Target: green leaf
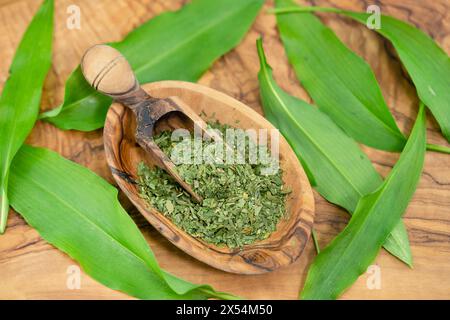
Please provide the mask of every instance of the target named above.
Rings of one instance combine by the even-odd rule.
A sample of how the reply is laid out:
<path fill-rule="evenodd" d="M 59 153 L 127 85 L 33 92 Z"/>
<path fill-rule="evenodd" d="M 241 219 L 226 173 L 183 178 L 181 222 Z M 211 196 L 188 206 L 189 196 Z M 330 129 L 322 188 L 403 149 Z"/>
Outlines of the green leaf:
<path fill-rule="evenodd" d="M 356 142 L 345 134 L 325 113 L 301 100 L 289 95 L 280 88 L 273 79 L 272 70 L 266 61 L 261 39 L 257 43 L 261 66 L 259 76 L 260 90 L 264 113 L 268 120 L 277 127 L 289 143 L 296 154 L 308 168 L 315 181 L 315 189 L 327 200 L 344 208 L 351 214 L 355 209 L 361 197 L 374 191 L 381 185 L 382 180 L 365 154 L 361 151 Z M 412 263 L 412 259 L 407 235 L 403 222 L 399 221 L 385 245 L 387 250 L 409 265 Z"/>
<path fill-rule="evenodd" d="M 306 13 L 289 13 L 277 15 L 277 23 L 288 58 L 294 69 L 302 85 L 308 92 L 318 107 L 332 118 L 345 132 L 356 140 L 371 147 L 389 151 L 401 151 L 406 141 L 403 135 L 398 128 L 385 102 L 372 70 L 366 62 L 343 44 L 331 29 L 322 24 L 320 20 L 312 14 Z M 291 0 L 276 0 L 276 8 L 279 9 L 296 7 Z"/>
<path fill-rule="evenodd" d="M 317 256 L 309 270 L 305 286 L 300 296 L 304 299 L 335 299 L 359 277 L 368 267 L 376 257 L 383 243 L 405 211 L 415 191 L 422 172 L 426 147 L 426 129 L 424 108 L 422 104 L 414 128 L 398 161 L 382 185 L 373 193 L 364 197 L 360 201 L 354 214 L 346 228 Z"/>
<path fill-rule="evenodd" d="M 381 29 L 374 29 L 379 33 L 386 38 L 391 41 L 407 71 L 408 71 L 416 87 L 419 97 L 431 111 L 439 124 L 444 135 L 450 143 L 450 114 L 449 110 L 450 102 L 450 92 L 448 89 L 450 86 L 450 59 L 443 49 L 426 34 L 422 31 L 407 23 L 389 16 L 381 15 Z M 311 12 L 317 11 L 338 13 L 343 14 L 360 22 L 365 24 L 371 15 L 366 13 L 360 13 L 333 8 L 315 7 L 298 7 L 287 7 L 273 10 L 274 13 Z M 448 148 L 432 145 L 428 145 L 428 150 L 445 153 L 449 153 Z"/>
<path fill-rule="evenodd" d="M 204 72 L 211 66 L 214 61 L 237 45 L 241 40 L 251 25 L 265 0 L 195 0 L 176 12 L 166 12 L 150 20 L 130 33 L 123 41 L 113 44 L 129 61 L 141 83 L 163 80 L 172 80 L 197 81 Z M 66 94 L 64 103 L 58 108 L 42 114 L 41 118 L 53 124 L 62 129 L 73 129 L 85 131 L 94 130 L 103 127 L 106 113 L 111 103 L 111 99 L 96 92 L 87 84 L 78 67 L 70 77 L 66 85 Z"/>
<path fill-rule="evenodd" d="M 386 38 L 391 41 L 407 71 L 411 77 L 413 82 L 416 87 L 419 97 L 430 110 L 440 126 L 443 134 L 450 143 L 450 58 L 430 37 L 420 30 L 404 22 L 389 16 L 381 16 L 381 29 L 374 29 L 379 33 Z M 370 15 L 365 13 L 360 13 L 345 11 L 340 11 L 345 15 L 358 21 L 365 24 Z"/>
<path fill-rule="evenodd" d="M 9 205 L 7 196 L 9 169 L 15 155 L 32 129 L 37 118 L 45 78 L 51 65 L 53 25 L 53 14 L 54 4 L 52 0 L 46 0 L 42 4 L 29 25 L 18 47 L 10 69 L 10 74 L 4 86 L 0 102 L 0 229 L 0 233 L 3 233 L 6 227 Z"/>
<path fill-rule="evenodd" d="M 43 238 L 78 261 L 86 273 L 101 283 L 113 289 L 122 291 L 137 298 L 148 299 L 203 299 L 211 297 L 233 299 L 232 295 L 216 292 L 210 286 L 198 286 L 180 279 L 161 270 L 151 250 L 136 225 L 117 200 L 117 190 L 88 169 L 63 158 L 57 154 L 48 150 L 23 145 L 12 164 L 9 195 L 13 208 L 23 216 L 27 222 L 38 231 Z"/>

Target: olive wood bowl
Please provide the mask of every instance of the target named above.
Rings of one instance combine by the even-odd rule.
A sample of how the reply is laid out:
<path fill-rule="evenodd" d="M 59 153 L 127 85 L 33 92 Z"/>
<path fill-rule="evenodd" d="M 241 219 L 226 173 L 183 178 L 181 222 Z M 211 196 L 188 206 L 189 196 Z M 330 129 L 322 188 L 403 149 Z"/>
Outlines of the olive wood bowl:
<path fill-rule="evenodd" d="M 314 198 L 308 179 L 295 154 L 285 139 L 280 134 L 280 166 L 283 171 L 283 182 L 293 190 L 286 199 L 287 217 L 279 222 L 276 230 L 266 239 L 238 249 L 232 249 L 213 245 L 191 236 L 178 227 L 141 197 L 136 182 L 138 164 L 143 161 L 152 167 L 155 163 L 150 157 L 135 141 L 136 120 L 132 111 L 119 103 L 114 103 L 108 112 L 104 130 L 104 139 L 107 162 L 118 185 L 121 189 L 151 225 L 176 246 L 193 257 L 211 266 L 228 272 L 240 274 L 259 274 L 269 272 L 292 263 L 297 260 L 303 251 L 310 236 L 314 218 Z M 221 123 L 244 129 L 275 129 L 268 121 L 256 112 L 242 103 L 224 94 L 210 88 L 197 84 L 179 81 L 163 81 L 142 85 L 143 89 L 156 98 L 165 98 L 175 96 L 191 107 L 198 114 L 212 115 Z"/>

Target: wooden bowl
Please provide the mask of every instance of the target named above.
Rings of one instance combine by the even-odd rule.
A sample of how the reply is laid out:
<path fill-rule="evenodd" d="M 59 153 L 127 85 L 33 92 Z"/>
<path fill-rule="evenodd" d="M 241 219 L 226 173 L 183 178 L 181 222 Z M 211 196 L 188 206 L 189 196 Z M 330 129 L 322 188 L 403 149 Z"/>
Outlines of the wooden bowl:
<path fill-rule="evenodd" d="M 151 165 L 152 161 L 136 143 L 134 133 L 136 126 L 133 112 L 118 103 L 114 103 L 108 112 L 104 130 L 106 158 L 115 179 L 122 190 L 143 215 L 159 232 L 180 249 L 199 260 L 216 268 L 229 272 L 241 274 L 262 274 L 293 263 L 301 254 L 309 238 L 314 218 L 314 199 L 308 179 L 295 154 L 284 138 L 280 136 L 280 165 L 283 171 L 283 181 L 293 189 L 287 200 L 288 218 L 280 221 L 275 232 L 268 238 L 240 249 L 231 249 L 212 245 L 191 236 L 176 226 L 171 221 L 140 197 L 136 184 L 138 164 L 143 161 Z M 213 114 L 219 122 L 243 129 L 275 128 L 265 118 L 240 102 L 218 91 L 197 84 L 178 81 L 164 81 L 142 85 L 144 89 L 156 97 L 178 96 L 198 114 L 203 111 L 209 116 Z"/>

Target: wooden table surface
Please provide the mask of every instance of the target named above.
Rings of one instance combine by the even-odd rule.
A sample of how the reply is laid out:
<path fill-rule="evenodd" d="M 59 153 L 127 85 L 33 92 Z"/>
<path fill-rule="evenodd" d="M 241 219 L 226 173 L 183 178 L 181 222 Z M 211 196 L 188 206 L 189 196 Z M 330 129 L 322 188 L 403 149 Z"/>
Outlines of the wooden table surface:
<path fill-rule="evenodd" d="M 381 252 L 374 263 L 378 266 L 381 288 L 374 288 L 370 285 L 371 275 L 365 274 L 343 295 L 342 299 L 450 299 L 450 156 L 429 152 L 420 184 L 404 218 L 409 233 L 414 259 L 414 268 L 410 269 L 385 252 Z M 79 62 L 83 51 L 93 44 L 120 40 L 130 31 L 150 18 L 164 11 L 177 9 L 188 1 L 180 0 L 58 0 L 56 2 L 53 65 L 46 82 L 41 109 L 47 110 L 60 104 L 63 98 L 65 80 Z M 130 297 L 105 287 L 82 273 L 80 289 L 67 289 L 68 268 L 77 264 L 73 260 L 47 243 L 15 213 L 11 212 L 6 235 L 0 236 L 0 299 L 22 298 L 31 299 L 121 299 Z M 255 276 L 244 276 L 229 274 L 204 265 L 174 247 L 144 220 L 126 200 L 122 199 L 124 205 L 140 227 L 162 266 L 174 274 L 197 283 L 209 283 L 219 290 L 226 291 L 251 299 L 296 299 L 305 278 L 308 266 L 315 255 L 311 240 L 300 260 L 290 266 L 268 274 Z M 214 64 L 212 68 L 201 78 L 200 82 L 235 97 L 261 113 L 257 75 L 259 67 L 254 43 L 259 34 L 263 34 L 268 59 L 274 70 L 275 77 L 284 89 L 297 96 L 310 101 L 309 97 L 299 85 L 293 71 L 289 66 L 275 26 L 275 18 L 263 10 L 241 44 Z M 374 32 L 357 23 L 332 14 L 320 14 L 323 21 L 332 28 L 347 45 L 368 61 L 375 72 L 385 98 L 401 129 L 406 133 L 410 131 L 418 110 L 418 102 L 415 90 L 389 44 Z M 112 178 L 105 161 L 101 130 L 87 133 L 60 130 L 49 124 L 38 122 L 27 142 L 49 148 L 93 170 L 111 182 Z M 448 0 L 423 1 L 417 0 L 385 0 L 376 2 L 384 13 L 389 14 L 418 26 L 436 40 L 446 52 L 450 52 L 450 4 Z M 4 84 L 13 55 L 22 35 L 41 1 L 34 0 L 0 0 L 0 88 Z M 316 206 L 315 226 L 321 246 L 325 246 L 346 224 L 348 217 L 344 211 L 328 203 L 315 192 Z M 364 147 L 380 173 L 386 175 L 398 158 L 398 154 L 377 151 Z M 301 3 L 364 11 L 372 1 L 344 0 L 314 0 Z M 66 29 L 67 7 L 74 3 L 81 7 L 81 30 Z M 434 119 L 428 116 L 428 142 L 448 145 L 441 135 Z M 264 9 L 273 5 L 269 0 Z"/>

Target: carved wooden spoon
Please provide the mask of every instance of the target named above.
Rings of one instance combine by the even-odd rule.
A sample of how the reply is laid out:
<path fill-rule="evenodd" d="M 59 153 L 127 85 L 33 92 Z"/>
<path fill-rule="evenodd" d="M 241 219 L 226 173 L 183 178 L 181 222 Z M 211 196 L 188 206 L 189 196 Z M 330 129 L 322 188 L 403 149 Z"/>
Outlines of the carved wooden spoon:
<path fill-rule="evenodd" d="M 87 50 L 82 59 L 81 66 L 82 73 L 90 85 L 99 92 L 109 96 L 131 109 L 137 118 L 136 141 L 156 161 L 157 165 L 171 175 L 198 203 L 203 199 L 197 194 L 189 184 L 185 182 L 175 169 L 175 165 L 153 140 L 153 134 L 159 129 L 171 129 L 184 128 L 193 130 L 196 125 L 205 136 L 212 134 L 206 131 L 207 124 L 185 104 L 175 97 L 160 99 L 151 96 L 141 88 L 128 62 L 120 52 L 107 45 L 96 45 Z"/>

